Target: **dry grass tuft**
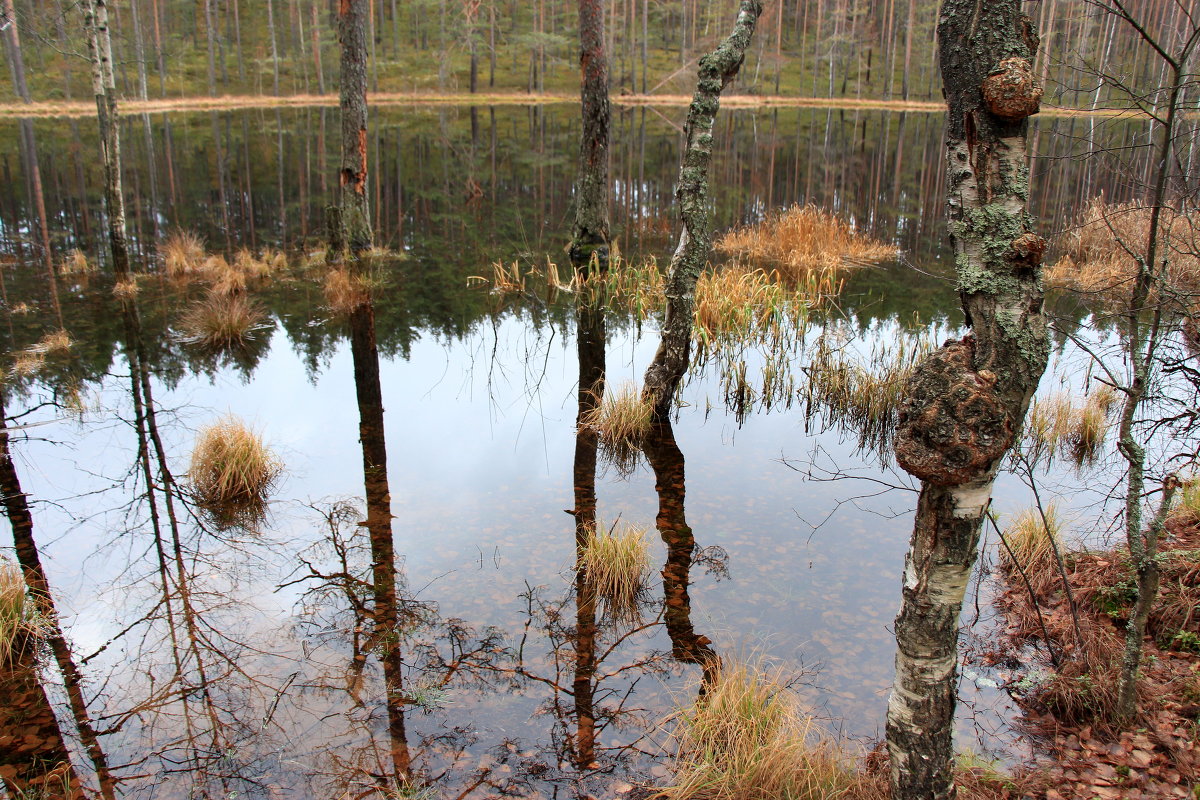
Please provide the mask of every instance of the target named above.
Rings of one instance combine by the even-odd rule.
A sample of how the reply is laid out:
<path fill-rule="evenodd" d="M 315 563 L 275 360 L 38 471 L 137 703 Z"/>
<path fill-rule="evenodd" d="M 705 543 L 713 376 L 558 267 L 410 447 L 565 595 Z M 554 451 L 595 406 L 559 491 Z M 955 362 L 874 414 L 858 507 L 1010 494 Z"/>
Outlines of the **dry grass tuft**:
<path fill-rule="evenodd" d="M 14 356 L 11 374 L 20 377 L 31 377 L 37 374 L 45 365 L 45 353 L 36 353 L 25 350 L 17 352 Z"/>
<path fill-rule="evenodd" d="M 758 223 L 729 232 L 718 239 L 715 246 L 719 252 L 755 263 L 769 263 L 789 279 L 798 280 L 813 272 L 824 272 L 848 267 L 871 265 L 897 256 L 896 248 L 854 231 L 853 226 L 840 218 L 813 205 L 791 207 Z"/>
<path fill-rule="evenodd" d="M 936 346 L 929 336 L 901 337 L 893 343 L 878 346 L 868 355 L 861 357 L 850 348 L 849 343 L 827 334 L 817 340 L 806 370 L 808 381 L 800 391 L 807 420 L 819 418 L 841 430 L 857 433 L 859 449 L 885 453 L 896 428 L 905 385 L 917 363 Z"/>
<path fill-rule="evenodd" d="M 131 276 L 115 282 L 112 292 L 115 299 L 124 302 L 129 301 L 137 297 L 140 292 L 140 286 L 136 280 Z"/>
<path fill-rule="evenodd" d="M 769 672 L 754 664 L 724 663 L 719 666 L 704 693 L 677 715 L 674 737 L 677 744 L 672 785 L 660 789 L 656 796 L 668 800 L 775 800 L 832 800 L 850 795 L 860 780 L 837 747 L 819 732 L 811 717 L 803 713 L 795 696 L 778 672 Z"/>
<path fill-rule="evenodd" d="M 0 665 L 6 664 L 15 656 L 20 654 L 29 644 L 31 638 L 36 637 L 40 630 L 20 567 L 7 559 L 0 559 Z"/>
<path fill-rule="evenodd" d="M 224 295 L 214 291 L 188 308 L 182 315 L 179 321 L 182 341 L 217 348 L 243 344 L 253 336 L 254 332 L 265 325 L 266 316 L 259 306 L 242 295 Z"/>
<path fill-rule="evenodd" d="M 1037 509 L 1028 509 L 1017 515 L 1005 530 L 1005 538 L 1008 548 L 1001 547 L 1001 565 L 1010 572 L 1016 582 L 1021 580 L 1015 567 L 1019 565 L 1036 593 L 1042 595 L 1051 593 L 1060 582 L 1057 567 L 1056 551 L 1061 553 L 1063 521 L 1052 503 L 1045 511 L 1045 519 Z"/>
<path fill-rule="evenodd" d="M 1032 461 L 1051 460 L 1057 455 L 1067 458 L 1079 468 L 1093 464 L 1101 454 L 1109 429 L 1109 417 L 1117 403 L 1117 394 L 1110 386 L 1101 385 L 1090 393 L 1082 404 L 1078 404 L 1068 395 L 1059 393 L 1046 398 L 1036 398 L 1031 405 L 1024 432 L 1026 450 Z"/>
<path fill-rule="evenodd" d="M 336 314 L 348 314 L 370 302 L 373 288 L 373 284 L 369 279 L 354 275 L 346 268 L 334 268 L 326 274 L 324 284 L 324 293 L 327 305 Z"/>
<path fill-rule="evenodd" d="M 98 265 L 90 261 L 85 253 L 78 248 L 71 250 L 59 265 L 59 275 L 78 275 L 94 273 L 98 270 Z"/>
<path fill-rule="evenodd" d="M 1059 244 L 1065 254 L 1047 270 L 1046 276 L 1050 286 L 1096 295 L 1107 301 L 1126 302 L 1132 290 L 1138 269 L 1133 253 L 1144 254 L 1150 231 L 1151 209 L 1134 203 L 1110 205 L 1101 198 L 1094 198 L 1088 203 L 1077 226 L 1062 237 Z M 1161 256 L 1167 258 L 1166 283 L 1172 294 L 1195 295 L 1200 292 L 1200 233 L 1189 216 L 1170 209 L 1164 209 L 1159 223 Z"/>
<path fill-rule="evenodd" d="M 66 330 L 60 329 L 47 334 L 37 343 L 29 348 L 30 353 L 43 353 L 49 355 L 64 355 L 70 351 L 74 343 L 69 334 Z"/>
<path fill-rule="evenodd" d="M 229 415 L 199 430 L 188 474 L 193 498 L 199 506 L 207 511 L 221 524 L 243 524 L 260 519 L 265 512 L 266 498 L 282 471 L 282 464 L 253 430 L 237 417 Z"/>
<path fill-rule="evenodd" d="M 597 523 L 596 527 L 591 531 L 579 555 L 579 569 L 583 573 L 586 583 L 604 603 L 604 614 L 610 620 L 632 622 L 638 619 L 640 606 L 644 596 L 650 568 L 649 542 L 644 528 L 628 525 L 614 525 L 607 532 Z"/>
<path fill-rule="evenodd" d="M 181 278 L 195 276 L 203 272 L 205 268 L 206 253 L 203 240 L 197 235 L 189 231 L 176 230 L 160 245 L 159 250 L 167 275 L 173 278 Z"/>
<path fill-rule="evenodd" d="M 649 429 L 652 417 L 652 409 L 647 403 L 643 402 L 637 385 L 632 382 L 627 382 L 606 392 L 601 402 L 583 416 L 580 420 L 581 424 L 594 430 L 598 435 L 603 454 L 622 474 L 631 474 L 636 467 L 640 456 L 642 441 Z"/>

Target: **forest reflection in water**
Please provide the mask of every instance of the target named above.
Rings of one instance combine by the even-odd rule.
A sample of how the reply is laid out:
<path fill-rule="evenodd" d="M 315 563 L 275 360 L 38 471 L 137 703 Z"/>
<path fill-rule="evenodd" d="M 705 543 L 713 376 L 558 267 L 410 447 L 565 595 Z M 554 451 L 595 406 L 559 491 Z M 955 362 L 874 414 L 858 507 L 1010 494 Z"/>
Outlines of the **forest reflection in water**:
<path fill-rule="evenodd" d="M 780 457 L 896 480 L 845 431 L 823 432 L 825 420 L 723 408 L 730 365 L 757 367 L 770 353 L 737 351 L 695 369 L 676 418 L 658 424 L 644 444 L 645 465 L 626 480 L 603 468 L 593 433 L 574 423 L 609 385 L 638 375 L 655 337 L 630 318 L 565 297 L 505 299 L 466 285 L 495 259 L 538 261 L 559 250 L 569 196 L 573 118 L 547 109 L 443 110 L 381 120 L 374 139 L 381 166 L 373 206 L 381 236 L 400 256 L 382 262 L 373 298 L 344 317 L 324 308 L 317 265 L 302 267 L 328 187 L 324 114 L 319 109 L 126 120 L 151 143 L 130 161 L 135 241 L 145 266 L 168 227 L 195 229 L 232 260 L 235 247 L 290 247 L 294 268 L 252 289 L 271 325 L 238 348 L 202 348 L 178 341 L 178 312 L 199 289 L 150 278 L 135 298 L 115 302 L 103 276 L 48 274 L 36 240 L 47 230 L 55 253 L 97 250 L 98 213 L 82 127 L 33 124 L 33 139 L 4 168 L 40 164 L 41 200 L 12 180 L 1 194 L 8 351 L 26 351 L 60 320 L 77 344 L 5 387 L 9 413 L 21 418 L 16 460 L 50 564 L 49 580 L 71 640 L 81 702 L 71 702 L 71 679 L 38 683 L 27 659 L 6 664 L 7 695 L 24 710 L 30 756 L 1 774 L 7 783 L 59 780 L 64 748 L 87 783 L 112 765 L 105 793 L 127 795 L 153 785 L 158 796 L 353 796 L 401 790 L 438 796 L 551 793 L 568 786 L 604 792 L 654 772 L 663 734 L 654 724 L 722 658 L 755 649 L 796 666 L 803 696 L 849 735 L 877 735 L 890 668 L 890 624 L 906 537 L 903 495 L 842 505 L 827 484 L 802 482 Z M 938 260 L 940 116 L 790 110 L 725 116 L 716 203 L 722 225 L 757 217 L 782 203 L 810 200 L 842 211 L 928 268 Z M 231 410 L 261 429 L 288 465 L 266 520 L 248 527 L 215 527 L 194 505 L 182 476 L 197 424 Z M 854 276 L 838 311 L 856 353 L 954 329 L 953 294 L 944 282 L 894 266 Z M 622 113 L 615 203 L 625 252 L 661 250 L 670 233 L 669 195 L 678 143 L 670 126 L 641 110 Z M 657 523 L 661 572 L 636 620 L 608 618 L 578 565 L 580 543 L 602 518 Z M 1083 196 L 1101 181 L 1093 167 L 1048 162 L 1063 177 L 1034 204 Z M 814 344 L 800 341 L 786 360 L 798 374 Z M 797 338 L 835 334 L 824 317 Z M 1003 721 L 986 692 L 982 723 Z M 1006 737 L 969 729 L 963 733 L 1003 746 Z M 70 725 L 56 736 L 47 707 Z M 834 525 L 808 525 L 836 511 Z"/>

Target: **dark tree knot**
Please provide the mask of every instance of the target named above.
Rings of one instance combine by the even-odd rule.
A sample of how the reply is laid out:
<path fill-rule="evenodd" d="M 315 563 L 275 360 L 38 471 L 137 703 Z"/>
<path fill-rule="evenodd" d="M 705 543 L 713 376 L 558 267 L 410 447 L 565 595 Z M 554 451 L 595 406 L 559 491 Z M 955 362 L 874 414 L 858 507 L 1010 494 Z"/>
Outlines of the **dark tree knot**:
<path fill-rule="evenodd" d="M 997 376 L 988 369 L 974 369 L 975 339 L 969 335 L 960 340 L 950 340 L 919 364 L 905 385 L 905 398 L 900 411 L 895 447 L 897 463 L 915 477 L 939 486 L 954 486 L 978 478 L 981 471 L 1004 454 L 1012 442 L 1015 428 L 1009 413 L 996 391 Z"/>
<path fill-rule="evenodd" d="M 986 108 L 995 116 L 1008 121 L 1018 121 L 1038 112 L 1043 92 L 1042 88 L 1035 80 L 1031 64 L 1027 59 L 1019 57 L 1010 57 L 1002 60 L 983 82 L 981 88 Z"/>

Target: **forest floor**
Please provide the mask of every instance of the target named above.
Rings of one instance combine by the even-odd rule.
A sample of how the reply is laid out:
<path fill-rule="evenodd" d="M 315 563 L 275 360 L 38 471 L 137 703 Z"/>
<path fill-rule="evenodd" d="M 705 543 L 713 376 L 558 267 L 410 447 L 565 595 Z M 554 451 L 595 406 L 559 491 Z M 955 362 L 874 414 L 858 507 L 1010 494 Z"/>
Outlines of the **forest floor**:
<path fill-rule="evenodd" d="M 262 95 L 238 95 L 175 97 L 145 100 L 122 100 L 119 110 L 125 114 L 214 111 L 265 108 L 338 106 L 338 94 L 295 94 L 282 96 Z M 502 105 L 579 104 L 578 93 L 492 92 L 488 93 L 380 92 L 367 95 L 372 106 Z M 757 108 L 780 107 L 885 110 L 927 113 L 945 111 L 942 102 L 787 96 L 783 95 L 730 94 L 722 97 L 722 105 L 728 108 Z M 0 104 L 0 117 L 88 117 L 96 114 L 95 104 L 90 100 Z M 685 106 L 691 102 L 691 96 L 682 94 L 613 94 L 611 100 L 617 106 Z M 1043 106 L 1041 113 L 1047 116 L 1134 116 L 1134 111 L 1106 109 L 1090 110 Z"/>
<path fill-rule="evenodd" d="M 1143 650 L 1136 718 L 1124 727 L 1114 720 L 1117 681 L 1127 619 L 1137 592 L 1128 550 L 1120 546 L 1103 550 L 1067 550 L 1061 556 L 1070 593 L 1066 592 L 1055 560 L 1025 567 L 1027 582 L 1008 564 L 1004 569 L 1007 585 L 999 601 L 1008 622 L 1003 641 L 991 658 L 1000 664 L 1020 658 L 1024 677 L 1011 686 L 1024 710 L 1023 726 L 1049 757 L 1043 768 L 1056 786 L 1038 795 L 1050 800 L 1106 800 L 1197 796 L 1200 774 L 1200 517 L 1177 515 L 1168 521 L 1168 534 L 1161 548 L 1161 586 L 1158 601 L 1151 614 Z M 1055 667 L 1046 647 L 1054 649 L 1059 664 Z M 1078 623 L 1071 612 L 1071 596 L 1077 609 Z"/>

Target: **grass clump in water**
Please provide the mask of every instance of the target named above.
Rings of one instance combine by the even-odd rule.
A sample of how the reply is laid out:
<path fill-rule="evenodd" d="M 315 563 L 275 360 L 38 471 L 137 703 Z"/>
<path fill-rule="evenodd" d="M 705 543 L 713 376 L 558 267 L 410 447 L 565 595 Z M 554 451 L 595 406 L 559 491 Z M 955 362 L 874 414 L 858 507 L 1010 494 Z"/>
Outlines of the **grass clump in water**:
<path fill-rule="evenodd" d="M 58 270 L 60 275 L 79 275 L 95 273 L 99 267 L 93 262 L 89 260 L 87 256 L 82 250 L 75 248 L 69 252 L 60 264 Z"/>
<path fill-rule="evenodd" d="M 326 274 L 324 282 L 324 294 L 327 305 L 335 314 L 346 315 L 369 303 L 373 292 L 377 288 L 378 282 L 371 278 L 352 274 L 348 269 L 339 267 L 331 270 Z"/>
<path fill-rule="evenodd" d="M 1099 458 L 1108 434 L 1110 414 L 1116 405 L 1117 397 L 1115 390 L 1105 384 L 1091 392 L 1083 403 L 1078 403 L 1068 395 L 1060 393 L 1046 398 L 1035 398 L 1028 415 L 1024 433 L 1026 451 L 1032 461 L 1050 461 L 1057 455 L 1070 459 L 1078 469 L 1090 465 Z"/>
<path fill-rule="evenodd" d="M 1063 521 L 1052 503 L 1045 510 L 1045 516 L 1037 509 L 1028 509 L 1017 515 L 1006 529 L 1004 538 L 1007 548 L 1001 546 L 1001 564 L 1019 580 L 1017 566 L 1024 572 L 1035 592 L 1040 595 L 1050 593 L 1059 580 L 1057 569 L 1057 553 L 1061 552 Z"/>
<path fill-rule="evenodd" d="M 282 464 L 255 432 L 239 418 L 229 415 L 199 430 L 188 473 L 193 500 L 222 525 L 244 525 L 262 518 L 265 512 L 266 499 L 282 471 Z"/>
<path fill-rule="evenodd" d="M 174 278 L 192 277 L 201 274 L 205 269 L 206 255 L 203 239 L 191 231 L 176 230 L 160 245 L 159 250 L 167 276 Z"/>
<path fill-rule="evenodd" d="M 628 382 L 606 393 L 600 403 L 583 415 L 581 424 L 592 429 L 597 433 L 604 456 L 623 474 L 631 474 L 637 465 L 642 442 L 651 425 L 652 409 L 642 398 L 636 384 Z"/>
<path fill-rule="evenodd" d="M 24 651 L 31 639 L 37 636 L 41 628 L 37 620 L 33 605 L 27 593 L 27 589 L 20 567 L 7 559 L 0 559 L 0 664 L 6 664 Z"/>
<path fill-rule="evenodd" d="M 821 735 L 810 717 L 802 712 L 797 698 L 778 673 L 765 671 L 760 665 L 734 662 L 721 664 L 701 695 L 678 714 L 674 734 L 677 749 L 674 758 L 674 779 L 671 785 L 660 789 L 656 796 L 665 800 L 824 800 L 851 796 L 859 780 L 838 749 Z"/>
<path fill-rule="evenodd" d="M 833 214 L 811 205 L 793 206 L 758 223 L 731 231 L 720 237 L 714 244 L 718 252 L 755 263 L 770 263 L 785 277 L 794 280 L 804 279 L 809 273 L 874 264 L 897 256 L 896 248 L 855 231 L 852 225 Z"/>
<path fill-rule="evenodd" d="M 187 309 L 180 319 L 181 339 L 185 342 L 214 348 L 233 347 L 245 344 L 265 323 L 265 314 L 258 305 L 240 294 L 227 295 L 214 291 Z"/>
<path fill-rule="evenodd" d="M 604 603 L 604 615 L 611 620 L 632 621 L 637 619 L 650 568 L 649 545 L 645 529 L 630 525 L 619 526 L 615 524 L 606 532 L 598 525 L 591 531 L 579 555 L 579 569 L 583 573 L 586 585 L 592 588 Z"/>
<path fill-rule="evenodd" d="M 1100 296 L 1104 300 L 1125 303 L 1133 289 L 1138 268 L 1134 254 L 1142 255 L 1149 236 L 1152 208 L 1135 203 L 1109 204 L 1102 198 L 1093 198 L 1085 208 L 1076 227 L 1064 235 L 1058 243 L 1064 255 L 1045 272 L 1049 286 Z M 1161 211 L 1159 233 L 1166 264 L 1165 282 L 1173 294 L 1195 296 L 1200 290 L 1200 249 L 1194 224 L 1188 215 L 1164 207 Z"/>

